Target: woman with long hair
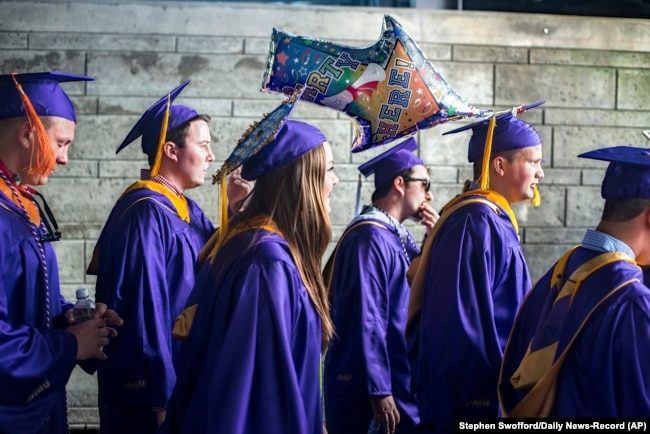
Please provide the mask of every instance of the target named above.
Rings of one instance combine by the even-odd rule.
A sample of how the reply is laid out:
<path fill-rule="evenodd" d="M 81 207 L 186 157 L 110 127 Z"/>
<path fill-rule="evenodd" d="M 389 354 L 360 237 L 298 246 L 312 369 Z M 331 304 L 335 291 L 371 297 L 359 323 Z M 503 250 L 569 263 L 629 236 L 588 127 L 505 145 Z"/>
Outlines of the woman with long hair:
<path fill-rule="evenodd" d="M 323 428 L 319 372 L 321 350 L 325 348 L 333 332 L 321 270 L 321 260 L 331 238 L 329 195 L 338 179 L 333 172 L 332 150 L 323 133 L 315 126 L 288 119 L 271 140 L 243 164 L 242 178 L 257 181 L 246 206 L 232 221 L 211 252 L 198 276 L 194 290 L 197 306 L 191 329 L 181 352 L 177 383 L 171 399 L 163 432 L 173 433 L 265 433 L 290 434 L 322 433 Z"/>

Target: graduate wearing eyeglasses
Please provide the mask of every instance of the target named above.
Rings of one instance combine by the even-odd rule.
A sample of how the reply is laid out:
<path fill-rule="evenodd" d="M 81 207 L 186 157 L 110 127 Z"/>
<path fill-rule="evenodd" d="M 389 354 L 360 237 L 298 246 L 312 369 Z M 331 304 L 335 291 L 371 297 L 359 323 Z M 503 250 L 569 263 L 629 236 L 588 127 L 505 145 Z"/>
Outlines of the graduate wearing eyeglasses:
<path fill-rule="evenodd" d="M 404 333 L 409 294 L 406 272 L 411 261 L 420 254 L 419 246 L 402 223 L 408 220 L 419 221 L 430 229 L 438 218 L 437 214 L 428 204 L 432 199 L 428 169 L 423 161 L 414 154 L 418 146 L 414 138 L 410 138 L 358 167 L 360 172 L 367 177 L 374 173 L 375 190 L 372 196 L 372 204 L 367 206 L 347 226 L 325 269 L 334 324 L 336 332 L 325 355 L 324 382 L 326 421 L 328 434 L 337 434 L 366 432 L 372 420 L 382 425 L 382 432 L 409 433 L 419 420 L 415 399 L 411 389 L 411 376 Z"/>
<path fill-rule="evenodd" d="M 0 78 L 0 433 L 39 433 L 62 434 L 68 432 L 65 387 L 77 361 L 107 358 L 101 349 L 109 344 L 108 336 L 117 334 L 109 325 L 121 325 L 121 319 L 104 304 L 98 302 L 95 318 L 73 326 L 72 303 L 66 302 L 60 292 L 58 265 L 52 243 L 61 237 L 54 215 L 43 198 L 34 187 L 44 185 L 58 166 L 67 164 L 69 148 L 73 140 L 77 120 L 74 106 L 59 83 L 94 80 L 90 77 L 63 73 L 44 72 L 4 75 Z"/>

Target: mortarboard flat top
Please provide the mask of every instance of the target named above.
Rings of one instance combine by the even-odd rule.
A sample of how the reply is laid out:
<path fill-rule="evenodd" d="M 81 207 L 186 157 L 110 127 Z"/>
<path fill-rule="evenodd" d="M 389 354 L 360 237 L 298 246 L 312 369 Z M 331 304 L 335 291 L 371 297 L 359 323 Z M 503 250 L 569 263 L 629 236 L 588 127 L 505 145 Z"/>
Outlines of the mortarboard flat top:
<path fill-rule="evenodd" d="M 544 103 L 544 101 L 539 101 L 529 105 L 516 107 L 508 111 L 495 114 L 496 124 L 493 134 L 492 147 L 492 154 L 496 153 L 528 147 L 541 145 L 541 138 L 535 129 L 525 122 L 517 119 L 516 115 L 522 113 L 538 106 Z M 489 118 L 443 133 L 443 135 L 453 134 L 471 129 L 474 131 L 468 145 L 468 160 L 472 162 L 481 160 L 484 152 L 490 118 Z"/>
<path fill-rule="evenodd" d="M 254 122 L 244 133 L 231 153 L 222 166 L 213 176 L 213 184 L 221 181 L 223 177 L 239 166 L 243 164 L 241 175 L 245 180 L 255 180 L 264 173 L 288 163 L 317 146 L 327 141 L 323 133 L 317 128 L 311 125 L 296 121 L 288 121 L 289 116 L 304 91 L 306 87 L 300 86 L 270 113 L 263 116 L 262 120 Z M 290 124 L 285 128 L 286 123 Z"/>
<path fill-rule="evenodd" d="M 141 143 L 143 152 L 148 154 L 157 149 L 159 143 L 164 116 L 168 99 L 171 104 L 184 88 L 189 84 L 189 80 L 179 85 L 148 108 L 136 123 L 116 150 L 116 154 L 142 135 Z M 198 116 L 196 111 L 188 107 L 181 105 L 170 105 L 170 112 L 167 129 L 167 132 L 171 131 Z"/>
<path fill-rule="evenodd" d="M 630 165 L 648 169 L 650 171 L 650 149 L 628 146 L 615 146 L 589 151 L 578 155 L 579 158 L 585 158 L 626 165 Z"/>
<path fill-rule="evenodd" d="M 580 154 L 578 157 L 599 160 L 609 162 L 601 187 L 601 194 L 604 199 L 619 200 L 642 198 L 650 199 L 650 149 L 627 146 L 615 146 L 595 150 Z"/>
<path fill-rule="evenodd" d="M 412 136 L 406 140 L 368 161 L 358 167 L 359 171 L 366 177 L 375 174 L 374 183 L 376 190 L 386 183 L 394 179 L 399 173 L 418 165 L 426 165 L 423 161 L 413 153 L 419 147 L 416 141 Z"/>
<path fill-rule="evenodd" d="M 59 83 L 81 81 L 93 81 L 94 77 L 58 72 L 39 72 L 31 73 L 15 74 L 15 79 L 29 99 L 38 116 L 46 117 L 48 116 L 64 118 L 76 122 L 76 115 L 74 107 L 70 99 L 61 87 Z M 16 87 L 12 74 L 0 75 L 0 120 L 22 117 L 27 116 L 20 93 Z"/>

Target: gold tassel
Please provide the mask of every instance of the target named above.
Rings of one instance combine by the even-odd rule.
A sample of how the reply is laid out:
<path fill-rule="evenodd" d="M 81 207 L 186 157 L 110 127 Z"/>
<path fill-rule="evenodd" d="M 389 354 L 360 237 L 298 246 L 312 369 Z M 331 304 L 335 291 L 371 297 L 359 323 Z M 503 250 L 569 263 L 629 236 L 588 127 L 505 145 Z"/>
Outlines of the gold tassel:
<path fill-rule="evenodd" d="M 535 185 L 534 183 L 533 188 L 534 195 L 530 202 L 530 205 L 537 207 L 541 204 L 541 197 L 536 184 Z"/>
<path fill-rule="evenodd" d="M 56 169 L 56 160 L 50 144 L 49 138 L 45 129 L 29 98 L 22 88 L 16 78 L 17 73 L 11 73 L 16 88 L 20 94 L 29 121 L 34 133 L 35 139 L 35 145 L 32 149 L 32 157 L 30 160 L 30 165 L 26 170 L 29 175 L 49 175 L 52 171 Z M 36 165 L 31 166 L 34 159 Z M 36 159 L 33 158 L 36 152 Z"/>
<path fill-rule="evenodd" d="M 151 169 L 151 176 L 153 177 L 157 175 L 160 169 L 162 158 L 163 150 L 163 146 L 165 142 L 167 133 L 169 119 L 170 113 L 171 99 L 170 94 L 168 94 L 166 107 L 162 122 L 160 135 L 154 163 Z"/>
<path fill-rule="evenodd" d="M 219 237 L 219 241 L 216 245 L 220 245 L 223 239 L 228 231 L 228 212 L 227 189 L 227 184 L 225 172 L 221 173 L 220 186 L 220 218 Z"/>
<path fill-rule="evenodd" d="M 492 142 L 494 129 L 496 125 L 496 116 L 491 116 L 489 123 L 486 138 L 483 155 L 481 176 L 480 177 L 480 188 L 483 190 L 489 190 L 489 168 L 491 160 L 491 156 Z"/>

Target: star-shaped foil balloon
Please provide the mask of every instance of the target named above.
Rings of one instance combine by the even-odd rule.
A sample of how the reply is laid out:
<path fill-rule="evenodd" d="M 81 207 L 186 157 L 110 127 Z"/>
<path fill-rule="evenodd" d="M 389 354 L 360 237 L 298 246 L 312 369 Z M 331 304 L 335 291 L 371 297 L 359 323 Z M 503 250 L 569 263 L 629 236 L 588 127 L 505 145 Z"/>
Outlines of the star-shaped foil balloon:
<path fill-rule="evenodd" d="M 465 102 L 427 59 L 415 42 L 395 19 L 385 14 L 381 38 L 373 45 L 365 48 L 354 48 L 327 41 L 293 35 L 273 29 L 267 65 L 261 89 L 291 94 L 298 85 L 307 86 L 300 99 L 345 112 L 356 120 L 357 134 L 352 147 L 352 153 L 388 143 L 414 133 L 418 130 L 430 128 L 439 124 L 467 117 L 489 117 L 493 111 L 476 108 Z"/>

